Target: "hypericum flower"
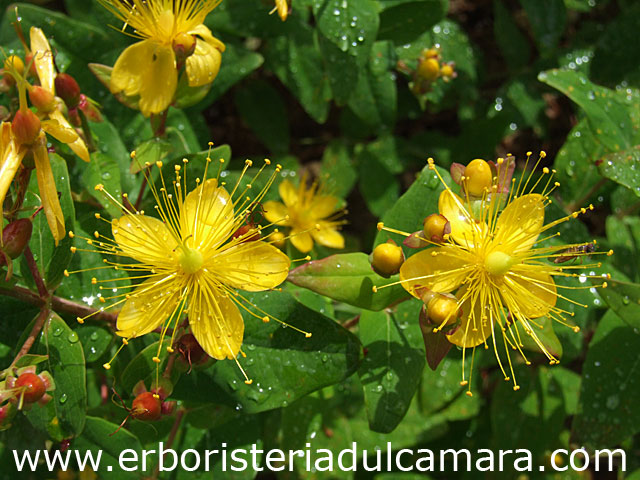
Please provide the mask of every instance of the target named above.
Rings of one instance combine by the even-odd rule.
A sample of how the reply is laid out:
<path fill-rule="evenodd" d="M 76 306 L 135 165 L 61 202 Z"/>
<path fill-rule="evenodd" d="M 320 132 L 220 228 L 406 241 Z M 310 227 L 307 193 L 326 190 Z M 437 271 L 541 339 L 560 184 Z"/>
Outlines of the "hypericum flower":
<path fill-rule="evenodd" d="M 221 0 L 99 0 L 103 5 L 124 23 L 123 31 L 129 25 L 134 31 L 130 34 L 143 40 L 126 48 L 116 61 L 110 79 L 110 91 L 115 94 L 122 92 L 128 96 L 139 96 L 138 107 L 144 116 L 164 112 L 172 102 L 178 83 L 178 74 L 184 64 L 189 87 L 198 87 L 210 84 L 218 74 L 221 62 L 221 55 L 225 48 L 224 44 L 212 35 L 211 31 L 203 24 L 206 16 L 219 4 Z"/>
<path fill-rule="evenodd" d="M 337 227 L 345 222 L 337 220 L 344 212 L 339 206 L 339 199 L 335 196 L 323 193 L 317 183 L 307 186 L 306 175 L 301 179 L 297 190 L 287 178 L 279 184 L 279 194 L 284 203 L 273 201 L 268 201 L 264 203 L 265 216 L 269 221 L 282 226 L 287 226 L 291 228 L 290 237 L 291 242 L 301 253 L 306 253 L 312 250 L 315 241 L 325 247 L 340 249 L 344 248 L 344 238 L 338 231 Z"/>
<path fill-rule="evenodd" d="M 473 172 L 461 178 L 465 194 L 463 198 L 454 193 L 444 181 L 435 167 L 433 159 L 428 159 L 429 168 L 440 178 L 445 188 L 439 198 L 438 212 L 449 221 L 451 230 L 440 243 L 424 237 L 420 240 L 434 246 L 410 256 L 401 267 L 399 283 L 412 295 L 431 305 L 434 295 L 447 294 L 456 300 L 446 317 L 432 327 L 435 332 L 441 332 L 453 344 L 463 348 L 463 358 L 466 349 L 491 343 L 498 363 L 506 380 L 513 379 L 514 391 L 518 388 L 508 350 L 517 349 L 529 365 L 522 349 L 521 334 L 529 335 L 553 364 L 559 362 L 535 333 L 540 324 L 536 319 L 546 316 L 563 324 L 568 324 L 567 317 L 574 315 L 556 306 L 557 299 L 561 298 L 576 305 L 580 304 L 560 294 L 559 289 L 573 289 L 581 287 L 566 287 L 555 282 L 554 277 L 584 277 L 572 271 L 596 267 L 601 264 L 562 265 L 552 260 L 567 256 L 567 249 L 577 256 L 588 254 L 585 244 L 560 245 L 548 241 L 560 235 L 554 229 L 557 225 L 587 212 L 585 208 L 552 222 L 544 223 L 545 208 L 551 201 L 549 195 L 560 184 L 552 180 L 554 172 L 544 166 L 542 175 L 535 181 L 532 172 L 511 183 L 511 189 L 504 189 L 504 179 L 497 178 L 508 171 L 505 160 L 498 158 L 496 170 L 478 196 L 472 197 L 469 186 L 479 181 Z M 508 367 L 504 366 L 498 351 L 504 347 L 508 360 Z M 406 235 L 410 235 L 379 224 L 379 228 Z M 468 385 L 463 368 L 461 385 Z M 542 151 L 536 166 L 545 155 Z"/>
<path fill-rule="evenodd" d="M 258 206 L 280 170 L 278 165 L 263 189 L 252 200 L 247 196 L 256 177 L 243 187 L 239 184 L 252 162 L 247 161 L 239 181 L 230 193 L 218 178 L 206 178 L 211 159 L 208 158 L 203 181 L 196 179 L 197 187 L 187 195 L 182 182 L 186 175 L 187 159 L 183 160 L 184 168 L 176 166 L 172 189 L 167 188 L 161 175 L 162 188 L 156 188 L 150 183 L 156 202 L 157 219 L 140 212 L 131 213 L 99 185 L 95 187 L 123 209 L 123 216 L 110 222 L 113 239 L 95 234 L 95 238 L 84 239 L 105 255 L 132 258 L 134 263 L 120 264 L 105 258 L 105 264 L 133 273 L 129 278 L 141 282 L 133 287 L 115 286 L 115 290 L 126 290 L 124 294 L 100 298 L 100 302 L 117 299 L 110 307 L 123 306 L 117 317 L 117 334 L 126 340 L 144 335 L 160 327 L 163 337 L 169 327 L 173 326 L 172 338 L 168 348 L 171 353 L 183 312 L 187 312 L 190 330 L 206 353 L 216 359 L 237 359 L 243 339 L 244 325 L 238 306 L 262 320 L 276 319 L 249 302 L 238 290 L 254 292 L 274 289 L 286 279 L 291 261 L 284 253 L 269 243 L 269 236 L 261 237 L 261 226 L 254 226 L 241 235 L 235 235 Z M 160 362 L 161 341 L 155 361 Z M 101 288 L 111 292 L 112 286 Z M 270 162 L 266 160 L 261 172 Z M 83 323 L 86 317 L 77 319 Z"/>

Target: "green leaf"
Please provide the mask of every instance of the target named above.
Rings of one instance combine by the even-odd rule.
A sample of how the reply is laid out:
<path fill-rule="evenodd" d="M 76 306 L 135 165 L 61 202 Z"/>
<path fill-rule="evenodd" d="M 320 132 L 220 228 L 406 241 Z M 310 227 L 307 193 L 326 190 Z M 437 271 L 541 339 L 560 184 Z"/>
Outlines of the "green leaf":
<path fill-rule="evenodd" d="M 163 348 L 159 350 L 159 341 L 152 343 L 139 352 L 125 367 L 120 376 L 120 385 L 123 392 L 128 393 L 132 392 L 134 386 L 140 381 L 144 381 L 148 389 L 156 377 L 156 372 L 162 372 L 167 360 L 166 347 L 169 343 L 165 339 L 165 344 Z M 157 363 L 152 360 L 155 356 L 159 356 L 161 362 Z"/>
<path fill-rule="evenodd" d="M 80 325 L 74 330 L 78 335 L 83 346 L 83 350 L 85 353 L 85 358 L 87 363 L 96 362 L 107 352 L 115 336 L 113 332 L 104 327 L 93 325 Z"/>
<path fill-rule="evenodd" d="M 583 369 L 583 379 L 578 412 L 573 421 L 573 432 L 577 442 L 591 448 L 613 447 L 640 431 L 640 412 L 636 407 L 636 400 L 640 395 L 640 378 L 637 374 L 640 363 L 640 358 L 637 354 L 640 348 L 640 334 L 610 310 L 600 321 L 589 347 Z"/>
<path fill-rule="evenodd" d="M 602 298 L 614 312 L 618 314 L 621 319 L 631 327 L 640 328 L 640 284 L 629 283 L 625 283 L 612 280 L 608 282 L 608 287 L 599 289 L 599 293 Z"/>
<path fill-rule="evenodd" d="M 36 405 L 27 414 L 30 421 L 35 427 L 50 434 L 54 440 L 60 441 L 64 438 L 77 436 L 84 430 L 87 398 L 85 360 L 82 345 L 76 332 L 70 329 L 64 321 L 55 313 L 51 313 L 45 324 L 41 335 L 31 349 L 33 353 L 48 355 L 48 362 L 42 367 L 52 374 L 55 382 L 55 389 L 52 393 L 53 399 L 43 407 Z"/>
<path fill-rule="evenodd" d="M 142 447 L 138 438 L 124 428 L 119 429 L 119 425 L 110 422 L 102 418 L 87 416 L 85 428 L 82 435 L 73 442 L 72 448 L 84 452 L 91 451 L 96 459 L 100 453 L 100 470 L 95 472 L 99 474 L 101 478 L 108 480 L 115 479 L 135 479 L 140 477 L 140 472 L 127 472 L 122 470 L 118 460 L 123 450 L 133 450 L 140 461 L 142 457 Z M 131 451 L 126 458 L 132 458 L 133 453 Z"/>
<path fill-rule="evenodd" d="M 159 161 L 163 161 L 167 156 L 173 152 L 174 146 L 166 140 L 161 138 L 153 138 L 143 142 L 135 148 L 135 158 L 132 159 L 128 170 L 133 174 L 140 172 L 145 166 L 147 162 L 152 165 Z"/>
<path fill-rule="evenodd" d="M 532 328 L 532 332 L 545 348 L 550 353 L 557 358 L 561 358 L 563 351 L 562 344 L 555 333 L 554 329 L 553 320 L 545 316 L 536 319 L 530 322 Z M 523 348 L 536 353 L 541 353 L 542 351 L 538 343 L 533 336 L 526 333 L 520 330 L 520 338 Z"/>
<path fill-rule="evenodd" d="M 301 25 L 282 36 L 278 37 L 268 44 L 268 65 L 282 82 L 298 100 L 307 113 L 317 122 L 323 123 L 327 120 L 331 95 L 330 86 L 322 69 L 322 56 L 315 42 L 312 28 Z"/>
<path fill-rule="evenodd" d="M 636 196 L 640 196 L 640 146 L 636 146 L 631 149 L 610 154 L 605 156 L 599 164 L 598 169 L 602 176 L 609 179 L 630 189 Z"/>
<path fill-rule="evenodd" d="M 366 202 L 368 208 L 376 217 L 380 217 L 393 206 L 399 195 L 400 191 L 400 187 L 398 181 L 391 171 L 388 170 L 378 157 L 371 155 L 366 149 L 358 156 L 359 170 L 359 189 Z"/>
<path fill-rule="evenodd" d="M 304 306 L 285 293 L 277 292 L 244 294 L 249 309 L 256 311 L 255 305 L 268 314 L 312 334 L 310 338 L 292 328 L 284 328 L 276 321 L 265 324 L 258 318 L 242 310 L 245 323 L 245 336 L 242 349 L 248 357 L 239 361 L 253 382 L 247 386 L 237 365 L 232 361 L 219 361 L 205 371 L 194 371 L 190 374 L 182 377 L 172 395 L 176 398 L 206 401 L 214 399 L 247 413 L 255 413 L 288 405 L 303 396 L 322 387 L 339 382 L 354 373 L 360 361 L 361 346 L 357 338 L 332 320 Z"/>
<path fill-rule="evenodd" d="M 547 55 L 556 48 L 560 39 L 563 34 L 567 20 L 566 8 L 563 0 L 520 0 L 520 4 L 523 6 L 528 18 L 534 34 L 533 38 L 536 42 L 543 55 Z"/>
<path fill-rule="evenodd" d="M 352 154 L 351 150 L 346 143 L 338 140 L 334 140 L 328 144 L 324 151 L 322 159 L 322 173 L 323 183 L 329 192 L 339 198 L 345 198 L 351 191 L 357 180 L 357 174 L 351 160 Z"/>
<path fill-rule="evenodd" d="M 102 184 L 106 190 L 116 199 L 120 199 L 122 194 L 122 189 L 120 179 L 120 171 L 115 160 L 108 156 L 100 152 L 94 152 L 91 157 L 91 162 L 87 165 L 82 176 L 83 182 L 89 193 L 103 206 L 110 216 L 117 218 L 122 214 L 121 208 L 116 205 L 105 196 L 102 192 L 96 191 L 94 187 L 99 184 Z"/>
<path fill-rule="evenodd" d="M 319 32 L 342 51 L 356 57 L 365 59 L 369 53 L 378 31 L 379 21 L 376 5 L 372 0 L 351 0 L 347 2 L 340 0 L 314 0 L 313 9 Z"/>
<path fill-rule="evenodd" d="M 246 84 L 244 88 L 236 90 L 235 97 L 235 102 L 241 116 L 257 136 L 273 154 L 283 154 L 288 152 L 290 141 L 290 130 L 286 107 L 278 91 L 267 82 L 261 80 L 257 80 Z"/>
<path fill-rule="evenodd" d="M 392 40 L 397 45 L 405 44 L 410 42 L 430 28 L 438 22 L 445 16 L 448 5 L 448 1 L 436 0 L 419 0 L 415 1 L 404 2 L 385 8 L 380 15 L 380 28 L 378 36 L 378 40 Z"/>
<path fill-rule="evenodd" d="M 494 0 L 493 4 L 494 20 L 494 35 L 501 52 L 511 69 L 515 70 L 528 64 L 531 55 L 531 51 L 529 41 L 523 33 L 518 27 L 516 22 L 504 4 L 504 0 Z"/>
<path fill-rule="evenodd" d="M 347 103 L 358 82 L 360 75 L 365 73 L 361 67 L 364 62 L 361 58 L 351 55 L 347 52 L 342 51 L 339 47 L 321 35 L 318 40 L 320 51 L 324 60 L 324 64 L 327 74 L 334 100 L 339 105 L 343 105 Z"/>
<path fill-rule="evenodd" d="M 425 363 L 425 357 L 422 336 L 417 321 L 421 304 L 417 302 L 404 302 L 393 312 L 363 312 L 360 317 L 359 330 L 360 339 L 367 353 L 358 372 L 363 386 L 368 419 L 371 430 L 383 433 L 392 432 L 404 418 L 419 383 Z"/>
<path fill-rule="evenodd" d="M 389 279 L 385 279 L 373 272 L 366 253 L 354 253 L 338 254 L 319 260 L 309 262 L 291 271 L 288 280 L 296 285 L 306 288 L 335 300 L 359 307 L 371 310 L 382 310 L 397 301 L 409 295 L 401 285 L 396 285 L 386 288 L 380 288 L 397 280 L 397 275 Z M 379 290 L 375 294 L 373 291 L 374 286 Z"/>
<path fill-rule="evenodd" d="M 411 186 L 382 218 L 385 225 L 389 227 L 410 233 L 422 229 L 424 220 L 428 215 L 438 212 L 438 198 L 444 188 L 442 183 L 434 172 L 426 165 L 418 177 Z M 380 231 L 375 238 L 374 246 L 385 242 L 390 238 L 399 243 L 403 242 L 403 237 L 384 231 Z M 443 169 L 436 167 L 446 183 L 451 183 L 450 174 Z M 404 249 L 407 254 L 410 250 Z"/>
<path fill-rule="evenodd" d="M 135 183 L 135 176 L 129 171 L 130 161 L 130 153 L 120 136 L 118 129 L 103 116 L 103 121 L 99 123 L 90 123 L 92 133 L 97 139 L 97 144 L 100 152 L 112 158 L 117 163 L 122 189 L 125 192 L 129 192 L 133 187 Z M 82 168 L 86 168 L 83 164 Z"/>

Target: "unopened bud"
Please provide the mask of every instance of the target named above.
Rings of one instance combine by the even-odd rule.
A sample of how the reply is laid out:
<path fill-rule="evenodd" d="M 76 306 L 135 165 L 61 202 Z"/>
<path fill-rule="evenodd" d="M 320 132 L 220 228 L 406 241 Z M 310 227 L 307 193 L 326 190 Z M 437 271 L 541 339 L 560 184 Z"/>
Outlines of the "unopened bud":
<path fill-rule="evenodd" d="M 281 232 L 278 231 L 271 234 L 269 237 L 270 240 L 273 245 L 279 248 L 284 248 L 286 243 L 285 239 L 285 235 Z"/>
<path fill-rule="evenodd" d="M 387 277 L 398 273 L 405 259 L 402 248 L 392 243 L 384 243 L 375 247 L 371 256 L 371 263 L 375 272 L 382 276 Z"/>
<path fill-rule="evenodd" d="M 80 101 L 80 97 L 81 93 L 79 85 L 71 75 L 64 73 L 60 73 L 56 75 L 55 82 L 56 94 L 63 99 L 68 108 L 73 108 L 77 107 Z"/>
<path fill-rule="evenodd" d="M 422 56 L 426 58 L 436 58 L 439 56 L 439 52 L 437 48 L 430 48 L 428 49 L 424 49 L 422 52 Z"/>
<path fill-rule="evenodd" d="M 0 431 L 4 430 L 10 427 L 10 422 L 15 416 L 17 412 L 16 406 L 12 402 L 8 402 L 1 406 L 0 407 Z"/>
<path fill-rule="evenodd" d="M 81 93 L 80 98 L 80 102 L 78 107 L 85 115 L 90 121 L 98 123 L 103 121 L 102 116 L 95 102 L 85 95 Z"/>
<path fill-rule="evenodd" d="M 161 403 L 161 414 L 164 415 L 168 415 L 173 414 L 175 410 L 177 405 L 177 401 L 166 401 Z"/>
<path fill-rule="evenodd" d="M 481 195 L 492 186 L 492 173 L 490 165 L 485 160 L 479 159 L 475 159 L 467 165 L 464 174 L 464 186 L 466 190 L 470 195 L 478 197 L 483 196 Z"/>
<path fill-rule="evenodd" d="M 441 75 L 446 78 L 453 78 L 455 75 L 455 71 L 452 65 L 450 64 L 443 64 L 441 68 Z"/>
<path fill-rule="evenodd" d="M 27 372 L 20 375 L 15 381 L 14 388 L 21 389 L 21 393 L 24 403 L 33 403 L 41 399 L 46 392 L 46 388 L 45 384 L 39 376 L 34 373 Z"/>
<path fill-rule="evenodd" d="M 8 72 L 12 71 L 16 73 L 20 76 L 22 76 L 24 72 L 24 64 L 21 58 L 15 55 L 11 55 L 5 59 L 3 67 L 5 72 L 4 77 L 5 82 L 9 86 L 14 86 L 16 82 L 15 78 Z"/>
<path fill-rule="evenodd" d="M 136 397 L 133 401 L 132 405 L 131 414 L 134 418 L 144 421 L 155 421 L 161 418 L 162 412 L 161 402 L 160 398 L 156 398 L 152 392 L 144 392 Z"/>
<path fill-rule="evenodd" d="M 12 129 L 14 136 L 18 143 L 26 145 L 30 145 L 34 143 L 41 131 L 41 123 L 37 116 L 31 111 L 27 109 L 17 111 L 12 122 Z"/>
<path fill-rule="evenodd" d="M 48 113 L 52 111 L 56 108 L 56 104 L 54 95 L 50 92 L 44 88 L 40 86 L 32 86 L 29 92 L 29 98 L 31 102 L 40 112 L 44 113 Z"/>
<path fill-rule="evenodd" d="M 448 325 L 456 323 L 462 314 L 462 310 L 458 305 L 457 299 L 452 296 L 441 294 L 436 294 L 431 298 L 427 304 L 427 312 L 429 320 L 434 324 L 439 325 L 443 324 Z"/>
<path fill-rule="evenodd" d="M 21 255 L 30 240 L 33 228 L 31 220 L 27 218 L 24 218 L 13 221 L 3 229 L 2 236 L 2 249 L 3 253 L 12 259 L 14 259 Z M 5 265 L 5 259 L 4 255 L 0 255 L 0 265 Z"/>
<path fill-rule="evenodd" d="M 445 235 L 451 233 L 451 227 L 447 218 L 440 214 L 432 214 L 425 218 L 423 225 L 423 232 L 426 239 L 436 243 L 443 243 Z"/>
<path fill-rule="evenodd" d="M 261 235 L 259 230 L 255 226 L 250 224 L 247 224 L 240 227 L 232 234 L 232 238 L 239 239 L 243 242 L 256 241 L 260 239 Z"/>
<path fill-rule="evenodd" d="M 438 60 L 434 58 L 428 58 L 426 59 L 421 59 L 418 66 L 417 72 L 419 77 L 425 80 L 430 81 L 435 81 L 438 77 L 440 73 L 440 66 Z"/>

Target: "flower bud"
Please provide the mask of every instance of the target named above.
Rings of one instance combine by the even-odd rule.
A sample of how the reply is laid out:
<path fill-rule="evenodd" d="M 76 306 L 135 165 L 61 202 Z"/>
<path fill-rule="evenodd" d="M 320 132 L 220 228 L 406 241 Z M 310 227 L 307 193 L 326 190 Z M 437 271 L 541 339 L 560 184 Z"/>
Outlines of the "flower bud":
<path fill-rule="evenodd" d="M 384 243 L 375 247 L 371 256 L 371 263 L 375 272 L 384 277 L 388 277 L 399 272 L 401 266 L 405 260 L 402 248 L 392 243 Z"/>
<path fill-rule="evenodd" d="M 192 334 L 188 333 L 181 336 L 177 343 L 176 348 L 181 355 L 181 359 L 190 365 L 188 366 L 196 365 L 205 361 L 209 358 L 195 338 Z"/>
<path fill-rule="evenodd" d="M 425 80 L 430 81 L 435 81 L 438 77 L 440 73 L 440 66 L 438 60 L 434 58 L 427 58 L 420 60 L 417 71 L 419 77 Z"/>
<path fill-rule="evenodd" d="M 236 239 L 239 238 L 242 242 L 246 242 L 259 240 L 261 236 L 260 232 L 255 225 L 247 224 L 240 227 L 233 233 L 232 238 Z"/>
<path fill-rule="evenodd" d="M 437 59 L 439 55 L 439 52 L 437 48 L 431 48 L 427 49 L 424 49 L 421 54 L 423 57 L 428 58 L 433 58 Z"/>
<path fill-rule="evenodd" d="M 425 218 L 423 225 L 423 232 L 426 239 L 436 243 L 443 243 L 445 234 L 446 235 L 451 232 L 451 227 L 447 218 L 440 214 L 432 214 Z"/>
<path fill-rule="evenodd" d="M 41 399 L 46 392 L 46 386 L 40 377 L 34 373 L 30 372 L 27 372 L 20 375 L 15 382 L 14 387 L 24 391 L 21 393 L 24 403 L 33 403 Z"/>
<path fill-rule="evenodd" d="M 194 53 L 196 45 L 196 39 L 194 35 L 186 33 L 180 33 L 174 38 L 173 42 L 172 47 L 176 56 L 176 58 L 179 63 L 183 61 Z"/>
<path fill-rule="evenodd" d="M 139 395 L 133 400 L 131 414 L 136 419 L 144 421 L 155 421 L 161 418 L 162 410 L 161 402 L 160 398 L 155 398 L 153 392 L 144 392 Z"/>
<path fill-rule="evenodd" d="M 2 251 L 12 259 L 14 259 L 21 255 L 30 240 L 33 228 L 31 220 L 27 218 L 23 218 L 14 221 L 5 227 L 2 233 Z M 0 265 L 5 265 L 5 260 L 4 255 L 0 255 Z"/>
<path fill-rule="evenodd" d="M 36 141 L 41 130 L 41 123 L 37 116 L 31 111 L 27 109 L 17 111 L 12 122 L 12 129 L 14 136 L 18 143 L 26 145 L 31 145 Z"/>
<path fill-rule="evenodd" d="M 44 88 L 39 86 L 32 86 L 29 92 L 29 98 L 31 102 L 40 112 L 44 113 L 48 113 L 54 110 L 56 106 L 55 98 L 53 94 Z"/>
<path fill-rule="evenodd" d="M 429 320 L 434 324 L 438 325 L 442 324 L 449 325 L 456 323 L 462 314 L 462 309 L 458 307 L 458 303 L 455 297 L 442 294 L 435 294 L 429 301 L 427 305 L 427 312 Z"/>
<path fill-rule="evenodd" d="M 440 73 L 446 79 L 454 78 L 455 76 L 455 71 L 452 65 L 450 64 L 445 64 L 443 65 L 442 65 Z"/>
<path fill-rule="evenodd" d="M 464 184 L 466 190 L 470 195 L 478 197 L 482 196 L 483 192 L 491 187 L 492 183 L 492 173 L 490 165 L 485 160 L 479 159 L 475 159 L 467 165 L 464 174 L 465 179 Z"/>
<path fill-rule="evenodd" d="M 175 410 L 177 405 L 177 401 L 166 401 L 161 403 L 161 414 L 164 415 L 169 415 L 173 414 Z"/>
<path fill-rule="evenodd" d="M 77 107 L 80 101 L 80 96 L 81 94 L 79 85 L 71 75 L 64 73 L 56 74 L 55 83 L 56 92 L 59 97 L 63 99 L 68 108 L 73 108 Z"/>
<path fill-rule="evenodd" d="M 0 431 L 8 429 L 11 425 L 10 424 L 11 420 L 15 417 L 17 410 L 14 403 L 8 402 L 1 406 L 0 407 Z"/>
<path fill-rule="evenodd" d="M 286 243 L 285 236 L 282 232 L 276 231 L 278 232 L 273 232 L 269 237 L 269 239 L 273 245 L 279 248 L 284 248 Z"/>
<path fill-rule="evenodd" d="M 4 80 L 6 84 L 10 87 L 16 84 L 16 79 L 8 72 L 12 71 L 16 73 L 20 76 L 22 76 L 24 72 L 24 64 L 21 58 L 15 55 L 11 55 L 5 59 L 4 64 Z"/>
<path fill-rule="evenodd" d="M 90 121 L 98 123 L 103 121 L 102 116 L 95 102 L 85 95 L 81 93 L 80 98 L 80 102 L 78 107 L 85 115 Z"/>

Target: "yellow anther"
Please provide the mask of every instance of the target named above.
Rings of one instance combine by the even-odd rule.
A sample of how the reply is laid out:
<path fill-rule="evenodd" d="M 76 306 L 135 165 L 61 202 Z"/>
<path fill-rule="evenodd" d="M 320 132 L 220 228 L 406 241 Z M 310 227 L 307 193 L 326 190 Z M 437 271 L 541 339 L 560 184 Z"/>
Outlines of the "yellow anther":
<path fill-rule="evenodd" d="M 107 370 L 108 370 L 112 367 L 111 366 L 109 363 L 105 363 L 104 365 L 103 363 L 103 368 Z"/>
<path fill-rule="evenodd" d="M 161 361 L 161 359 L 159 357 L 155 356 L 152 358 L 153 362 L 158 363 L 162 362 Z"/>
<path fill-rule="evenodd" d="M 104 189 L 104 185 L 102 184 L 99 184 L 95 185 L 94 189 L 97 191 L 103 191 Z"/>

